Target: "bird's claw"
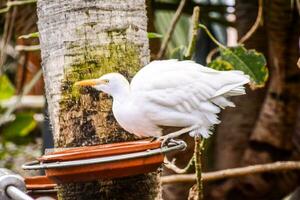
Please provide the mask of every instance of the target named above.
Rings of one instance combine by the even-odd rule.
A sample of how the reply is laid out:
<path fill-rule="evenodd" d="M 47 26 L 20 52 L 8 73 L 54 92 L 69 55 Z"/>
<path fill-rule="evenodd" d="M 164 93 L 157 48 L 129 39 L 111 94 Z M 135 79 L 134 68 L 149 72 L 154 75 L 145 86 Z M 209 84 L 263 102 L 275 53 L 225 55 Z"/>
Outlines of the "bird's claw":
<path fill-rule="evenodd" d="M 152 137 L 150 141 L 151 142 L 153 142 L 159 139 L 159 137 Z"/>
<path fill-rule="evenodd" d="M 158 141 L 161 142 L 161 147 L 162 147 L 167 143 L 168 143 L 171 138 L 164 136 L 160 136 L 162 137 L 155 137 L 151 138 L 150 142 Z"/>
<path fill-rule="evenodd" d="M 161 143 L 161 147 L 166 146 L 164 145 L 168 145 L 169 141 L 172 139 L 168 137 L 164 137 L 163 139 L 162 137 Z"/>

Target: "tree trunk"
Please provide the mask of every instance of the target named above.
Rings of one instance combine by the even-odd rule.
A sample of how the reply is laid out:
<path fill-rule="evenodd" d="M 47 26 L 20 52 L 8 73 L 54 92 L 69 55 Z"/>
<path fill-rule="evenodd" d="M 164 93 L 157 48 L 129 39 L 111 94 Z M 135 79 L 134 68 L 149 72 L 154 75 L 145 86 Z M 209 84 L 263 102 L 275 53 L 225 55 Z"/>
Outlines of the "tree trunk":
<path fill-rule="evenodd" d="M 105 73 L 117 71 L 128 77 L 132 77 L 137 70 L 149 62 L 149 55 L 147 33 L 147 20 L 144 0 L 129 1 L 89 0 L 72 0 L 68 1 L 54 0 L 39 0 L 37 7 L 39 21 L 38 26 L 40 34 L 40 41 L 47 99 L 49 104 L 49 113 L 54 135 L 55 147 L 73 147 L 108 143 L 132 140 L 137 139 L 125 132 L 119 127 L 114 119 L 111 109 L 111 99 L 91 88 L 79 88 L 73 87 L 74 82 L 85 79 L 99 77 Z M 153 199 L 157 197 L 159 185 L 157 179 L 157 173 L 152 173 L 131 177 L 106 181 L 95 181 L 87 183 L 75 183 L 59 185 L 58 199 Z"/>

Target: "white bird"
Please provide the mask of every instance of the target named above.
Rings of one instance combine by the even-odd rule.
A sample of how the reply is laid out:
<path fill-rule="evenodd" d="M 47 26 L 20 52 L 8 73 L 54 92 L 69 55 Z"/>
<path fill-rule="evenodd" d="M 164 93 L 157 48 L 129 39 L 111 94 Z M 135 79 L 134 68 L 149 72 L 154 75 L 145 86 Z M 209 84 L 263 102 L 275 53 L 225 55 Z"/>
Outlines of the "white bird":
<path fill-rule="evenodd" d="M 191 136 L 201 136 L 207 139 L 211 134 L 211 128 L 216 124 L 220 123 L 217 114 L 226 107 L 235 107 L 234 103 L 228 100 L 227 97 L 245 94 L 245 89 L 243 85 L 249 83 L 249 76 L 240 71 L 235 70 L 231 71 L 219 71 L 203 66 L 192 61 L 162 60 L 160 61 L 154 61 L 144 67 L 135 75 L 130 84 L 124 76 L 118 73 L 112 73 L 106 74 L 97 79 L 85 80 L 75 83 L 76 85 L 87 86 L 91 86 L 100 91 L 107 93 L 113 97 L 113 113 L 118 123 L 127 131 L 140 137 L 158 137 L 162 136 L 162 127 L 181 127 L 184 129 L 169 135 L 176 136 L 184 133 L 189 132 Z"/>

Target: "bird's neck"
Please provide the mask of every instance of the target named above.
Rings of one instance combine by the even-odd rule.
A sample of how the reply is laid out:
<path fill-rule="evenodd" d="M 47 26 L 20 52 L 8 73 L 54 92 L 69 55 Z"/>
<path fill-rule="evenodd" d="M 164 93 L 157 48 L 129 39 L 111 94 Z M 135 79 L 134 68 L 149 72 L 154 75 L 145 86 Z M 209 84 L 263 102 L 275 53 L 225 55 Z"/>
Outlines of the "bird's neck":
<path fill-rule="evenodd" d="M 121 88 L 117 89 L 119 90 L 113 94 L 112 93 L 113 101 L 117 103 L 122 103 L 128 101 L 130 97 L 130 89 L 129 84 L 127 87 L 127 84 L 125 88 L 125 86 Z"/>

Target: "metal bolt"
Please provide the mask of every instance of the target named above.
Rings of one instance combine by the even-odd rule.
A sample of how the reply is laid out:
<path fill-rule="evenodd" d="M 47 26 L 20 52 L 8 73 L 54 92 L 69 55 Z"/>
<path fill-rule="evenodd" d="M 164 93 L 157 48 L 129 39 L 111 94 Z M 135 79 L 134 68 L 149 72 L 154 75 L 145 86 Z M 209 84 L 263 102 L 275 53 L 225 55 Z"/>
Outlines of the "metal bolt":
<path fill-rule="evenodd" d="M 16 174 L 13 172 L 9 170 L 4 168 L 0 168 L 0 199 L 3 200 L 13 200 L 11 199 L 18 200 L 33 200 L 32 198 L 28 196 L 25 192 L 26 190 L 26 186 L 24 180 L 21 176 Z"/>

